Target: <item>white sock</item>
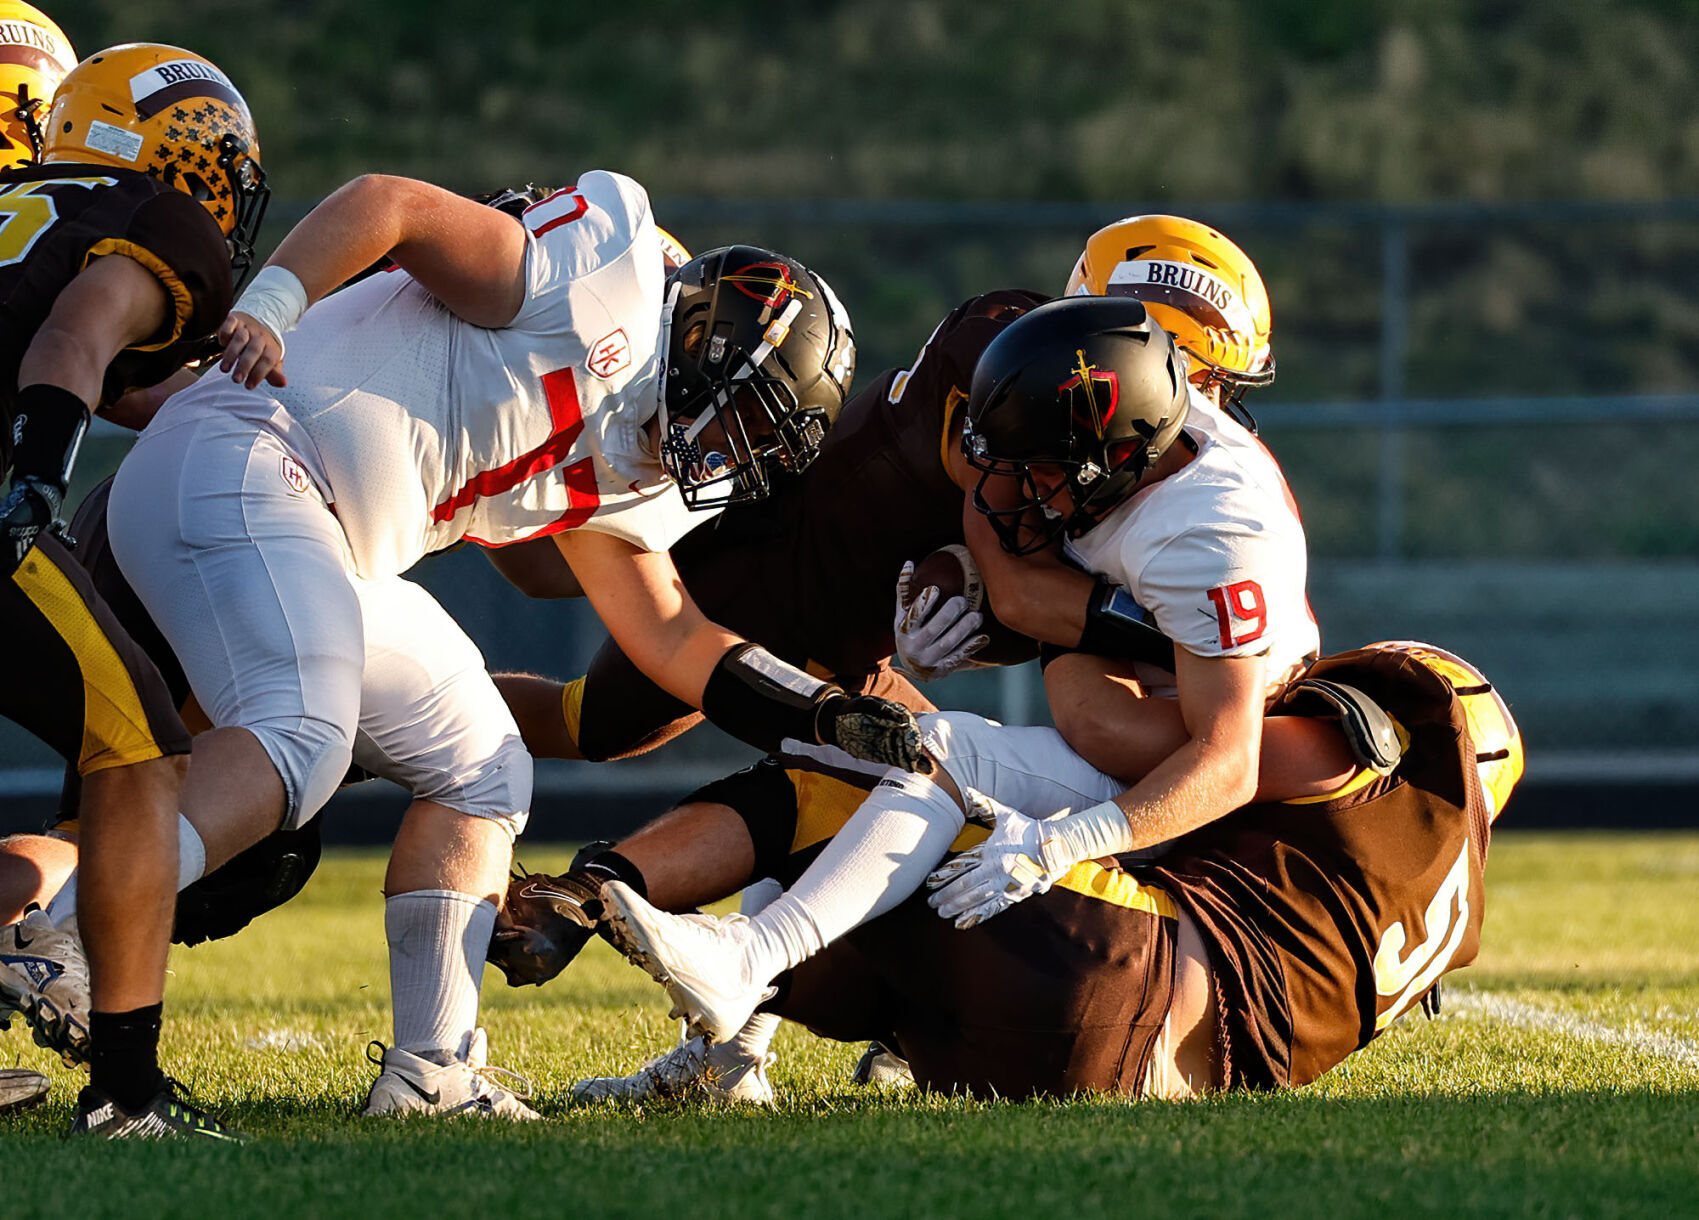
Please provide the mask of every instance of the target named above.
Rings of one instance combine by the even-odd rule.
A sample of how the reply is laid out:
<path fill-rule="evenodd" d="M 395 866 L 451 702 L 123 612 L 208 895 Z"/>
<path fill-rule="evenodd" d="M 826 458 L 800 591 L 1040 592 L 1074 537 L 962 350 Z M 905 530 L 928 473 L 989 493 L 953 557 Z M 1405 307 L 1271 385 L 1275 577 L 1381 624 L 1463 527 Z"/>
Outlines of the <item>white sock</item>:
<path fill-rule="evenodd" d="M 177 888 L 178 893 L 205 875 L 206 857 L 204 842 L 186 818 L 178 814 L 178 843 L 179 865 Z M 74 869 L 62 887 L 46 907 L 46 913 L 55 926 L 60 926 L 75 916 L 78 890 L 78 872 Z"/>
<path fill-rule="evenodd" d="M 706 1062 L 719 1078 L 729 1084 L 735 1083 L 741 1074 L 764 1064 L 771 1044 L 782 1022 L 777 1014 L 756 1012 L 734 1038 L 726 1042 L 713 1044 L 707 1051 Z M 766 878 L 745 888 L 740 900 L 740 913 L 754 917 L 784 893 L 777 880 Z"/>
<path fill-rule="evenodd" d="M 750 920 L 751 934 L 744 948 L 744 977 L 762 986 L 864 922 L 888 912 L 918 890 L 928 873 L 940 862 L 966 821 L 952 798 L 932 780 L 914 773 L 883 780 L 791 889 Z"/>
<path fill-rule="evenodd" d="M 497 915 L 496 906 L 487 900 L 451 890 L 424 890 L 388 897 L 385 906 L 385 930 L 389 946 L 395 1047 L 443 1063 L 465 1056 L 477 1024 L 480 988 L 487 952 Z"/>

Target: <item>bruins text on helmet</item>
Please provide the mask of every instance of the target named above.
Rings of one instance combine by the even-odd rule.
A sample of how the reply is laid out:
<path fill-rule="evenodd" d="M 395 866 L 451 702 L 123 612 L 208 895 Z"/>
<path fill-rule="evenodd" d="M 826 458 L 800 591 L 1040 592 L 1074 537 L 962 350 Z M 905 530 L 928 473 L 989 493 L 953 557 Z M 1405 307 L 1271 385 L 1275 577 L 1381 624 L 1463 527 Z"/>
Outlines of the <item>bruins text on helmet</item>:
<path fill-rule="evenodd" d="M 962 438 L 966 459 L 982 474 L 974 493 L 975 507 L 989 518 L 1006 550 L 1023 555 L 1042 549 L 1064 531 L 1077 538 L 1126 497 L 1180 434 L 1188 410 L 1186 357 L 1137 300 L 1108 297 L 1074 297 L 1045 304 L 1013 322 L 984 350 L 973 376 Z M 1035 465 L 1058 471 L 1064 477 L 1047 492 L 1033 476 Z M 1065 487 L 1072 507 L 1064 513 L 1052 503 Z"/>
<path fill-rule="evenodd" d="M 1266 386 L 1275 379 L 1275 362 L 1271 348 L 1271 310 L 1267 290 L 1252 260 L 1234 243 L 1214 228 L 1186 218 L 1157 214 L 1124 218 L 1091 235 L 1069 278 L 1065 295 L 1129 296 L 1146 304 L 1156 322 L 1188 353 L 1193 383 L 1206 394 L 1218 391 L 1223 402 L 1248 426 L 1254 425 L 1241 403 L 1246 389 Z"/>
<path fill-rule="evenodd" d="M 0 169 L 22 166 L 40 160 L 43 147 L 41 121 L 59 83 L 77 62 L 71 45 L 57 25 L 38 9 L 20 0 L 0 0 L 0 121 Z"/>
<path fill-rule="evenodd" d="M 115 166 L 145 172 L 201 202 L 227 237 L 233 273 L 239 281 L 253 263 L 253 245 L 269 196 L 253 120 L 242 96 L 215 64 L 191 52 L 165 44 L 137 43 L 108 48 L 79 63 L 65 79 L 54 98 L 47 124 L 43 161 Z"/>
<path fill-rule="evenodd" d="M 678 484 L 688 507 L 707 509 L 765 497 L 779 472 L 798 473 L 814 460 L 827 430 L 844 406 L 854 371 L 855 345 L 849 317 L 824 279 L 792 259 L 764 249 L 739 245 L 712 250 L 686 263 L 669 277 L 662 343 L 664 366 L 660 412 L 660 459 L 668 475 Z"/>

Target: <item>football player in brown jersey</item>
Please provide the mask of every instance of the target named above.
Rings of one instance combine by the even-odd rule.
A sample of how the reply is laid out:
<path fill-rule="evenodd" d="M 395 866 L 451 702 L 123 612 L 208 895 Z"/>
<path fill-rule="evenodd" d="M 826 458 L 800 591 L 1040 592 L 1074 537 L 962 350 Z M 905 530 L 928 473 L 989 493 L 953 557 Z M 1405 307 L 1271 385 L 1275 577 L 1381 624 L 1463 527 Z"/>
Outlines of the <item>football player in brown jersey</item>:
<path fill-rule="evenodd" d="M 35 912 L 5 932 L 0 954 L 6 999 L 62 1054 L 92 1063 L 73 1131 L 115 1136 L 174 1133 L 225 1137 L 224 1128 L 183 1101 L 157 1066 L 157 1047 L 165 958 L 177 879 L 195 844 L 180 834 L 178 810 L 189 740 L 155 667 L 123 631 L 54 533 L 75 453 L 92 411 L 134 389 L 156 385 L 217 348 L 212 338 L 252 257 L 252 242 L 268 197 L 252 120 L 240 94 L 217 67 L 194 53 L 159 44 L 128 44 L 96 53 L 66 75 L 46 116 L 41 163 L 0 175 L 0 209 L 7 217 L 0 288 L 12 324 L 0 341 L 8 366 L 0 387 L 9 422 L 0 443 L 12 486 L 0 507 L 0 615 L 7 627 L 12 679 L 0 695 L 0 710 L 76 762 L 83 779 L 81 865 L 87 884 L 66 886 L 51 913 Z M 79 1012 L 74 916 L 88 951 L 88 1017 Z"/>

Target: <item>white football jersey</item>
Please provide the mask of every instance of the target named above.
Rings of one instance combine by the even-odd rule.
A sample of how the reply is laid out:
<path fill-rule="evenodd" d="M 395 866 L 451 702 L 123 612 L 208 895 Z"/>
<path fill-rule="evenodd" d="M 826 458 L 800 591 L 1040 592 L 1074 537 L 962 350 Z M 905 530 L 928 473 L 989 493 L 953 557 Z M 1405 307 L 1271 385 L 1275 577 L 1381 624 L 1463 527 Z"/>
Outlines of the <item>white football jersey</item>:
<path fill-rule="evenodd" d="M 1267 655 L 1270 694 L 1319 651 L 1319 631 L 1307 600 L 1307 547 L 1297 508 L 1276 461 L 1256 437 L 1192 389 L 1185 431 L 1199 447 L 1191 462 L 1172 475 L 1136 493 L 1081 537 L 1067 541 L 1067 550 L 1086 567 L 1129 592 L 1152 623 L 1179 646 L 1205 658 Z M 1137 674 L 1150 694 L 1172 696 L 1176 691 L 1172 674 L 1140 663 Z"/>
<path fill-rule="evenodd" d="M 664 550 L 713 513 L 689 511 L 644 441 L 642 427 L 657 413 L 660 323 L 664 300 L 662 242 L 643 187 L 622 175 L 593 171 L 524 212 L 526 296 L 515 318 L 503 329 L 480 328 L 457 317 L 401 270 L 376 274 L 315 304 L 287 340 L 287 388 L 262 387 L 289 416 L 275 425 L 299 455 L 344 527 L 360 576 L 377 580 L 403 572 L 425 555 L 464 539 L 496 547 L 580 527 L 607 532 L 652 552 Z M 205 383 L 230 381 L 217 375 L 177 398 L 230 395 Z"/>

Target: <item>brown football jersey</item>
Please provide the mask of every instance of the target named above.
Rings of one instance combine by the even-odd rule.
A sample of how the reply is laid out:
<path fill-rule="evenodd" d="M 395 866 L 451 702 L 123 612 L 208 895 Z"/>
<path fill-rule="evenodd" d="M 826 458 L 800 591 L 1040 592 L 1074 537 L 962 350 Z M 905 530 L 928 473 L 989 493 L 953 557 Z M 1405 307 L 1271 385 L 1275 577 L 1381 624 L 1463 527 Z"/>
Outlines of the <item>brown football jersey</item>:
<path fill-rule="evenodd" d="M 951 481 L 945 465 L 950 421 L 964 401 L 981 352 L 1011 321 L 1048 299 L 1036 293 L 1007 289 L 977 297 L 956 308 L 939 324 L 911 368 L 887 371 L 853 398 L 826 437 L 819 456 L 803 476 L 786 484 L 765 502 L 732 508 L 676 545 L 672 553 L 687 586 L 707 615 L 797 663 L 854 681 L 893 653 L 893 590 L 901 564 L 962 538 L 963 492 Z"/>
<path fill-rule="evenodd" d="M 1313 1080 L 1368 1042 L 1419 1001 L 1445 972 L 1471 963 L 1479 948 L 1489 823 L 1463 707 L 1444 680 L 1406 654 L 1361 650 L 1322 659 L 1309 673 L 1358 687 L 1376 699 L 1407 731 L 1411 742 L 1396 773 L 1331 801 L 1249 806 L 1180 839 L 1158 865 L 1134 870 L 1160 883 L 1196 921 L 1209 947 L 1220 996 L 1228 1087 L 1247 1088 L 1298 1086 Z"/>
<path fill-rule="evenodd" d="M 171 311 L 161 331 L 121 353 L 108 368 L 102 396 L 109 401 L 128 390 L 156 384 L 186 364 L 211 353 L 214 333 L 231 307 L 234 288 L 225 237 L 204 207 L 188 196 L 139 171 L 102 166 L 56 163 L 0 172 L 0 358 L 0 402 L 10 423 L 20 360 L 60 293 L 95 258 L 113 254 L 131 257 L 157 277 L 169 296 Z M 7 426 L 2 440 L 8 463 L 11 429 Z"/>

